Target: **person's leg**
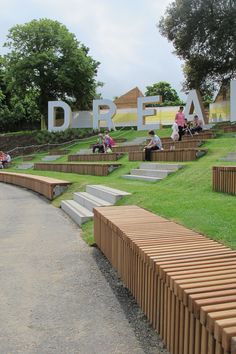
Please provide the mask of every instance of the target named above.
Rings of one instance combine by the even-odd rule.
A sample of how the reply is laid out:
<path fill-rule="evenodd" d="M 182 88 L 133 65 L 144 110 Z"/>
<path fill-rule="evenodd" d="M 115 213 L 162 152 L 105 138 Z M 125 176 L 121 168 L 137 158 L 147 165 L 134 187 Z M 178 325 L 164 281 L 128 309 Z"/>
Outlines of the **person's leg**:
<path fill-rule="evenodd" d="M 93 153 L 97 152 L 96 151 L 96 149 L 99 149 L 99 145 L 97 144 L 96 143 L 93 147 Z"/>
<path fill-rule="evenodd" d="M 196 132 L 200 133 L 202 131 L 202 127 L 198 126 L 197 128 L 196 126 Z"/>
<path fill-rule="evenodd" d="M 145 160 L 147 161 L 151 161 L 151 149 L 150 148 L 146 148 L 145 151 Z"/>
<path fill-rule="evenodd" d="M 183 131 L 183 127 L 182 126 L 178 126 L 179 132 L 179 137 L 178 141 L 181 141 L 182 139 Z"/>

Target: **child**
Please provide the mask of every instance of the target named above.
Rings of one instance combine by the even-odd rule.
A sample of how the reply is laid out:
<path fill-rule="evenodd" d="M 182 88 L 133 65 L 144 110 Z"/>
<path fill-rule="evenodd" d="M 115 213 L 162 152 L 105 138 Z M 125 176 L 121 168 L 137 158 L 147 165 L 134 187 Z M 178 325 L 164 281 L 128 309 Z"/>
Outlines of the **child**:
<path fill-rule="evenodd" d="M 174 122 L 172 126 L 172 132 L 171 137 L 173 141 L 178 141 L 179 139 L 179 134 L 178 130 L 179 132 L 178 126 L 176 122 Z"/>

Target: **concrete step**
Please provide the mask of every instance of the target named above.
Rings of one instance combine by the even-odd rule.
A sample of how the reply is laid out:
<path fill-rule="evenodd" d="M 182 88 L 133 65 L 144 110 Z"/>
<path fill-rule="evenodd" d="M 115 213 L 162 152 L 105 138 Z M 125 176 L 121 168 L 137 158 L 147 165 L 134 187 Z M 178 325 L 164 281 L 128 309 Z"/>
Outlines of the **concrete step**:
<path fill-rule="evenodd" d="M 96 197 L 104 200 L 112 204 L 114 204 L 120 199 L 124 196 L 130 195 L 130 193 L 129 193 L 119 190 L 104 186 L 105 185 L 87 185 L 86 188 L 86 192 Z"/>
<path fill-rule="evenodd" d="M 49 162 L 54 161 L 60 158 L 62 155 L 47 155 L 49 156 L 44 156 L 42 159 L 42 161 Z"/>
<path fill-rule="evenodd" d="M 76 202 L 85 208 L 92 212 L 94 207 L 106 206 L 110 206 L 113 205 L 109 202 L 107 202 L 107 201 L 90 194 L 91 193 L 83 192 L 76 192 L 73 197 Z"/>
<path fill-rule="evenodd" d="M 181 168 L 183 167 L 183 165 L 177 164 L 170 164 L 152 163 L 141 163 L 140 165 L 140 169 L 148 169 L 155 170 L 153 169 L 162 170 L 168 171 L 166 170 L 172 171 L 176 171 Z"/>
<path fill-rule="evenodd" d="M 147 182 L 155 182 L 160 180 L 163 178 L 154 177 L 144 176 L 138 175 L 134 175 L 130 174 L 128 175 L 123 175 L 122 178 L 135 180 L 139 180 Z"/>
<path fill-rule="evenodd" d="M 174 171 L 165 170 L 149 169 L 132 169 L 130 172 L 131 175 L 147 176 L 149 177 L 166 178 L 169 173 L 173 173 Z"/>
<path fill-rule="evenodd" d="M 86 222 L 90 219 L 93 218 L 93 213 L 87 209 L 77 203 L 76 201 L 72 200 L 66 200 L 61 202 L 61 207 L 77 224 L 81 226 L 82 224 Z"/>

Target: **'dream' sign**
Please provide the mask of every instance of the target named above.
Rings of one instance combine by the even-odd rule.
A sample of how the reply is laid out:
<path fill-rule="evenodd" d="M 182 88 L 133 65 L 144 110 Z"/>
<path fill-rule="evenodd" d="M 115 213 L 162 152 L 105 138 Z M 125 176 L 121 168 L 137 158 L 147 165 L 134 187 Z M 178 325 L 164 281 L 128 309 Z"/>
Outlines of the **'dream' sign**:
<path fill-rule="evenodd" d="M 48 104 L 48 131 L 62 131 L 71 127 L 72 112 L 70 106 L 64 102 L 60 101 L 50 101 Z M 113 118 L 116 113 L 116 105 L 112 100 L 106 99 L 93 100 L 93 129 L 99 129 L 101 121 L 105 121 L 109 130 L 115 129 Z M 138 130 L 156 129 L 159 128 L 159 124 L 146 124 L 146 116 L 155 116 L 155 108 L 146 108 L 146 104 L 161 103 L 161 96 L 149 96 L 147 97 L 139 97 L 137 101 L 138 126 Z M 191 90 L 187 98 L 187 101 L 184 112 L 187 119 L 192 120 L 194 114 L 198 115 L 201 120 L 205 123 L 205 112 L 201 96 L 197 90 Z M 230 121 L 236 121 L 236 80 L 231 80 L 230 91 Z M 64 122 L 62 126 L 56 126 L 55 117 L 57 108 L 62 108 L 64 112 Z"/>

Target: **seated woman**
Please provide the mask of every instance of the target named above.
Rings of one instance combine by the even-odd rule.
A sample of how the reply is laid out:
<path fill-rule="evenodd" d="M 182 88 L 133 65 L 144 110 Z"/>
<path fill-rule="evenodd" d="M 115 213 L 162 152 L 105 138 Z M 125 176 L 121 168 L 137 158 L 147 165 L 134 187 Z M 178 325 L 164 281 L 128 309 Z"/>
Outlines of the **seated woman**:
<path fill-rule="evenodd" d="M 193 127 L 191 129 L 191 133 L 193 134 L 200 133 L 202 130 L 202 124 L 203 124 L 201 119 L 199 119 L 198 115 L 195 115 L 194 118 L 193 123 Z"/>
<path fill-rule="evenodd" d="M 97 152 L 96 151 L 97 149 L 99 153 L 104 153 L 105 151 L 105 147 L 103 135 L 104 134 L 100 133 L 98 135 L 97 142 L 94 146 L 93 144 L 93 153 Z"/>
<path fill-rule="evenodd" d="M 151 139 L 148 145 L 144 147 L 145 155 L 145 160 L 147 161 L 151 161 L 151 154 L 152 150 L 163 150 L 162 148 L 162 144 L 161 139 L 157 136 L 153 130 L 150 130 L 148 133 Z"/>
<path fill-rule="evenodd" d="M 105 148 L 105 152 L 112 152 L 112 148 L 115 144 L 113 139 L 109 136 L 109 132 L 107 130 L 105 133 L 104 142 Z"/>

